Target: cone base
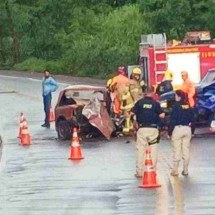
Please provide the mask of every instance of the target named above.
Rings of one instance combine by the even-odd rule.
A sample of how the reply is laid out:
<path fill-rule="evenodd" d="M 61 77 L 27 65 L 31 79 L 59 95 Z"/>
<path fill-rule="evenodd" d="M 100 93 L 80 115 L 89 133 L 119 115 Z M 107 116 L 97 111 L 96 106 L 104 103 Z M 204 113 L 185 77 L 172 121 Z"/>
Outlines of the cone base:
<path fill-rule="evenodd" d="M 71 158 L 73 157 L 67 159 L 72 160 L 79 160 L 84 159 L 84 157 L 76 158 Z"/>
<path fill-rule="evenodd" d="M 31 145 L 31 142 L 21 142 L 21 145 Z"/>
<path fill-rule="evenodd" d="M 139 188 L 157 188 L 162 186 L 158 184 L 148 184 L 146 185 L 140 185 Z"/>
<path fill-rule="evenodd" d="M 26 146 L 28 146 L 33 145 L 31 143 L 27 144 L 20 143 L 19 145 Z"/>

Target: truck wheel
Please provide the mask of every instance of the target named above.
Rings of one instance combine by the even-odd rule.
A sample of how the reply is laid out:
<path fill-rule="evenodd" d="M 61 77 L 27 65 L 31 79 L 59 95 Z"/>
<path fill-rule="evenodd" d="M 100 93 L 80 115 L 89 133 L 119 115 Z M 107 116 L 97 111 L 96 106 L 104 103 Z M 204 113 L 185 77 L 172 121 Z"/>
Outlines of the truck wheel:
<path fill-rule="evenodd" d="M 61 140 L 69 140 L 71 137 L 72 136 L 71 127 L 70 123 L 68 121 L 64 120 L 65 121 L 60 121 L 58 124 L 57 128 L 58 138 Z"/>

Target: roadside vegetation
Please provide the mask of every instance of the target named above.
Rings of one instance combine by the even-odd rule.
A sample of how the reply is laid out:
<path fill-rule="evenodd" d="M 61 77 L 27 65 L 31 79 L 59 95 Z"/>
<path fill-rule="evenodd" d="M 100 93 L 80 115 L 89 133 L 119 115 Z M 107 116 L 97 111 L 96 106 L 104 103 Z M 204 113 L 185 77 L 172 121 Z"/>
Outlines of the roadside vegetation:
<path fill-rule="evenodd" d="M 215 34 L 215 0 L 104 0 L 0 0 L 0 67 L 13 69 L 39 72 L 48 69 L 57 74 L 69 74 L 77 76 L 91 76 L 105 78 L 115 71 L 116 67 L 120 65 L 131 65 L 137 63 L 140 38 L 141 34 L 156 33 L 166 33 L 169 39 L 182 39 L 184 35 L 187 31 L 201 30 L 210 30 L 212 34 Z"/>

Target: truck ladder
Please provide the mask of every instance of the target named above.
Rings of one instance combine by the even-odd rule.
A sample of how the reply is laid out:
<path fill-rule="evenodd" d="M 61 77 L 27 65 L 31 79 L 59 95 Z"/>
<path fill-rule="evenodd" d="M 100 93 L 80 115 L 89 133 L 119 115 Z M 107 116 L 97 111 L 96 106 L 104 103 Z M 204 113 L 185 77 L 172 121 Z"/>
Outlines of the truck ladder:
<path fill-rule="evenodd" d="M 168 67 L 167 62 L 167 49 L 166 34 L 164 33 L 162 34 L 153 34 L 153 44 L 154 60 L 154 64 L 155 80 L 156 84 L 158 84 L 162 81 L 159 78 L 159 76 L 163 76 Z"/>

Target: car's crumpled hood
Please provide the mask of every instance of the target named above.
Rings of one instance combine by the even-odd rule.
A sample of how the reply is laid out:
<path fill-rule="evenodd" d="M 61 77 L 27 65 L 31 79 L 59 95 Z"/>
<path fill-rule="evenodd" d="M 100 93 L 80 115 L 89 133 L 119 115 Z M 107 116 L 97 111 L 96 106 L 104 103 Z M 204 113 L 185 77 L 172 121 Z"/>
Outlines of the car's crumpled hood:
<path fill-rule="evenodd" d="M 99 98 L 94 98 L 90 100 L 90 102 L 86 105 L 85 105 L 82 111 L 82 114 L 87 118 L 88 118 L 90 124 L 98 128 L 107 139 L 110 139 L 112 133 L 115 129 L 115 127 L 105 107 L 98 99 Z"/>

